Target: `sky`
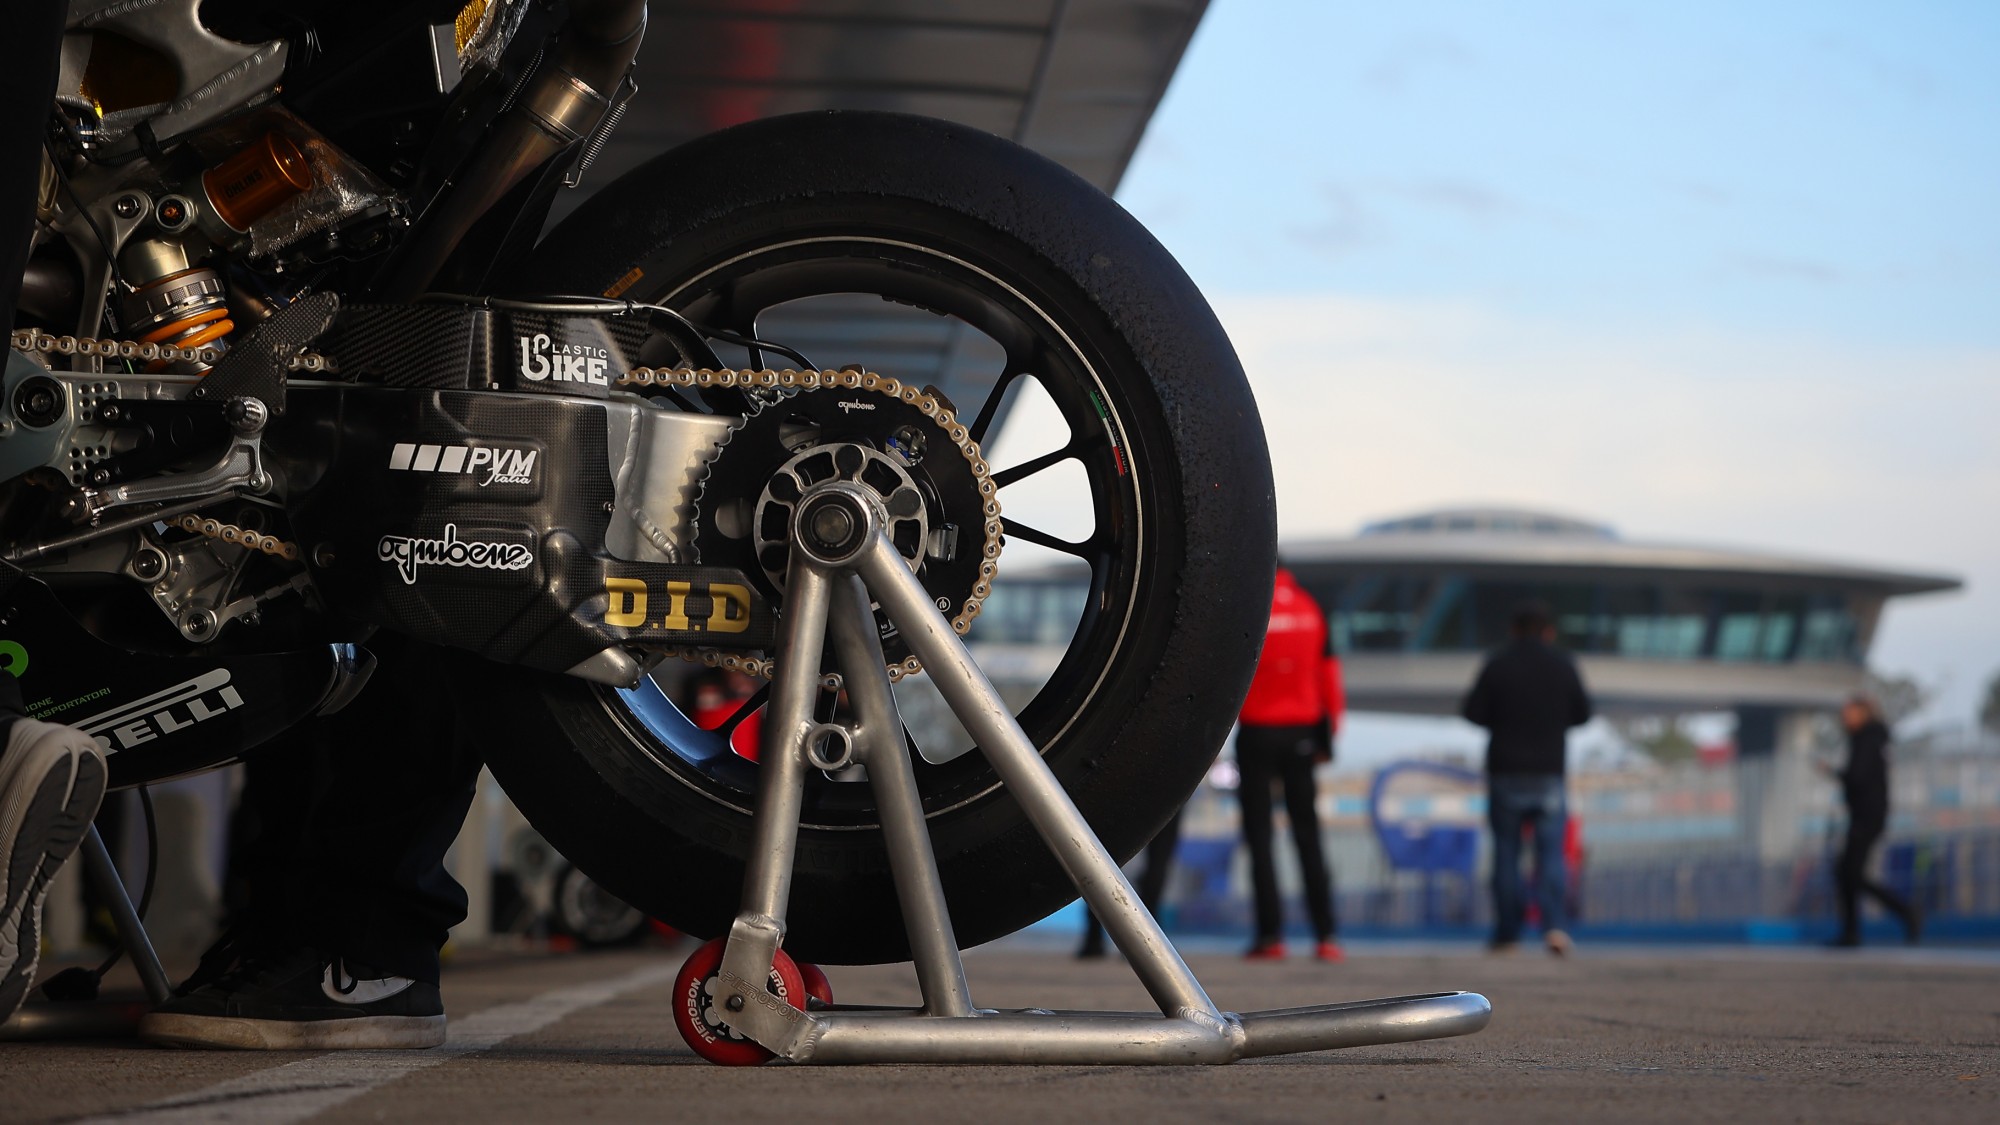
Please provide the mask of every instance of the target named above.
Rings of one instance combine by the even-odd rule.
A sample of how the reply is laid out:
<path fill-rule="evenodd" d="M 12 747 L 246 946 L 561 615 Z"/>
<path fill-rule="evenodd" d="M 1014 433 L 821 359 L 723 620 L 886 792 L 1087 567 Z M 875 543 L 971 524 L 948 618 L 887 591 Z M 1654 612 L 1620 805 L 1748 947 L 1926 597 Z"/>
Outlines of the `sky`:
<path fill-rule="evenodd" d="M 1372 518 L 1461 503 L 1515 504 L 1607 521 L 1628 538 L 1760 548 L 1958 577 L 1965 591 L 1892 602 L 1870 658 L 1878 670 L 1916 677 L 1935 693 L 1922 723 L 1969 725 L 1986 682 L 2000 671 L 2000 3 L 1491 3 L 1214 0 L 1117 193 L 1209 295 L 1246 365 L 1274 451 L 1281 538 L 1351 533 Z"/>

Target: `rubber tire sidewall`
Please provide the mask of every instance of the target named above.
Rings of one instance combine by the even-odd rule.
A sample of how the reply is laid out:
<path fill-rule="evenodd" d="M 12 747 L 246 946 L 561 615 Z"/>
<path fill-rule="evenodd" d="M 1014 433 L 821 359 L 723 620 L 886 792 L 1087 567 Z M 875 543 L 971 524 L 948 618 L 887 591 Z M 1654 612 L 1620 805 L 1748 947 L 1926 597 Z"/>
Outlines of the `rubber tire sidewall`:
<path fill-rule="evenodd" d="M 708 136 L 653 160 L 605 189 L 549 234 L 519 284 L 521 291 L 601 293 L 626 281 L 634 264 L 695 246 L 749 214 L 787 206 L 802 216 L 838 207 L 841 197 L 900 202 L 913 214 L 950 217 L 968 233 L 1040 262 L 1038 285 L 1060 289 L 1064 319 L 1094 318 L 1093 346 L 1125 349 L 1101 365 L 1147 488 L 1148 549 L 1134 629 L 1089 708 L 1045 757 L 1111 853 L 1122 861 L 1144 845 L 1200 781 L 1241 705 L 1267 620 L 1276 531 L 1269 464 L 1253 399 L 1224 332 L 1177 262 L 1112 200 L 1057 165 L 974 129 L 926 119 L 875 113 L 828 113 L 769 119 Z M 603 688 L 510 670 L 512 707 L 487 710 L 489 760 L 518 806 L 567 858 L 612 893 L 687 933 L 720 934 L 735 911 L 751 837 L 749 817 L 673 778 L 640 752 Z M 1012 798 L 1000 790 L 929 819 L 959 942 L 970 946 L 1010 933 L 1076 897 L 1073 889 Z M 802 961 L 861 963 L 907 959 L 908 948 L 878 832 L 802 831 L 785 944 Z"/>

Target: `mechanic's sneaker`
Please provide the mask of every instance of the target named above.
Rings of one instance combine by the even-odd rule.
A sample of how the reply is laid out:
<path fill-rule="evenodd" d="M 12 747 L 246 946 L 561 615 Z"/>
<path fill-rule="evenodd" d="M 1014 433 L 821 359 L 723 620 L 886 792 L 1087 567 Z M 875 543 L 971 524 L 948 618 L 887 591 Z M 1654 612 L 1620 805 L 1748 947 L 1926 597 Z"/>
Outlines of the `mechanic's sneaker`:
<path fill-rule="evenodd" d="M 1336 941 L 1329 939 L 1320 941 L 1316 944 L 1314 955 L 1317 960 L 1327 963 L 1339 963 L 1345 960 L 1344 950 Z"/>
<path fill-rule="evenodd" d="M 1573 951 L 1574 945 L 1573 941 L 1566 931 L 1557 929 L 1547 931 L 1543 936 L 1545 946 L 1550 954 L 1559 958 L 1566 957 Z"/>
<path fill-rule="evenodd" d="M 1245 961 L 1279 961 L 1287 958 L 1287 950 L 1283 941 L 1261 941 L 1251 947 L 1244 955 Z"/>
<path fill-rule="evenodd" d="M 0 747 L 0 1022 L 4 1022 L 23 1001 L 33 981 L 39 956 L 41 907 L 49 883 L 83 838 L 100 804 L 107 778 L 104 753 L 92 737 L 74 728 L 20 717 L 12 722 Z"/>
<path fill-rule="evenodd" d="M 258 1050 L 419 1049 L 438 1046 L 446 1040 L 446 1022 L 437 985 L 381 973 L 323 955 L 308 946 L 274 957 L 250 955 L 220 978 L 160 1005 L 140 1020 L 140 1036 L 153 1043 L 181 1047 Z"/>

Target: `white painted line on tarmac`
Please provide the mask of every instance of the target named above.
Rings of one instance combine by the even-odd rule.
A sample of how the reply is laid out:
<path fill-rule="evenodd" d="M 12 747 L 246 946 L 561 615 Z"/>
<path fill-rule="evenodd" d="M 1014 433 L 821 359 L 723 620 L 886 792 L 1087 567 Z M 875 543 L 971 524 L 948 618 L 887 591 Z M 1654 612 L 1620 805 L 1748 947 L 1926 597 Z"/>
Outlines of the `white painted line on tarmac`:
<path fill-rule="evenodd" d="M 616 978 L 555 990 L 525 1001 L 496 1006 L 450 1022 L 447 1043 L 430 1050 L 336 1051 L 228 1080 L 202 1090 L 87 1119 L 79 1125 L 201 1125 L 218 1122 L 254 1122 L 264 1125 L 286 1125 L 304 1120 L 406 1076 L 490 1049 L 511 1038 L 536 1031 L 578 1011 L 604 1003 L 632 991 L 671 980 L 678 966 L 657 964 Z"/>

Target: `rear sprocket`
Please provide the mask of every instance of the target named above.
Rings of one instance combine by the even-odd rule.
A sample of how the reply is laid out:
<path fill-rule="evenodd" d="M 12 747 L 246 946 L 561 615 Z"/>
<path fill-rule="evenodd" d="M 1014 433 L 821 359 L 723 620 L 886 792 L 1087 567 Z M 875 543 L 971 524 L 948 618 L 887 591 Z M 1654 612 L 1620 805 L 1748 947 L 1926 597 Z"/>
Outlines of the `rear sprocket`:
<path fill-rule="evenodd" d="M 781 604 L 789 555 L 788 527 L 793 505 L 804 488 L 831 478 L 854 480 L 876 491 L 890 515 L 891 539 L 958 632 L 966 633 L 990 590 L 1001 545 L 999 509 L 985 463 L 948 406 L 935 396 L 871 375 L 829 371 L 835 385 L 793 388 L 744 419 L 715 450 L 695 502 L 694 550 L 703 564 L 733 566 L 752 576 L 766 596 Z M 915 659 L 887 620 L 878 615 L 885 651 L 896 674 L 917 672 Z"/>

